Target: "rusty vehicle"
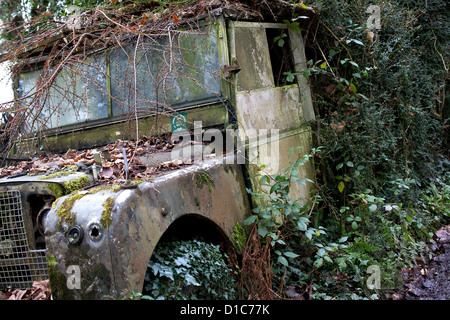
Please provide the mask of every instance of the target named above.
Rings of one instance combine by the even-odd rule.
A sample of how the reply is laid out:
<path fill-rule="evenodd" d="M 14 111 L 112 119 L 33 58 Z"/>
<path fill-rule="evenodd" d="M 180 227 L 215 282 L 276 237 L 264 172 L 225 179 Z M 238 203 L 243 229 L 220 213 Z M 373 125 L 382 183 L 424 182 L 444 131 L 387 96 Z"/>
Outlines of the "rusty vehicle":
<path fill-rule="evenodd" d="M 248 157 L 242 163 L 236 153 L 219 154 L 170 171 L 138 184 L 117 184 L 96 186 L 96 172 L 101 169 L 101 161 L 86 169 L 38 175 L 21 174 L 0 178 L 0 289 L 9 286 L 19 288 L 30 286 L 33 280 L 50 278 L 53 299 L 120 299 L 142 290 L 148 262 L 156 246 L 169 235 L 182 235 L 186 238 L 200 235 L 212 241 L 233 245 L 233 229 L 249 215 L 257 200 L 250 198 L 245 188 L 260 189 L 258 178 L 253 178 L 261 164 L 273 168 L 273 174 L 289 165 L 288 148 L 303 146 L 298 151 L 304 154 L 309 153 L 311 142 L 311 129 L 308 122 L 314 118 L 310 89 L 306 78 L 298 74 L 290 83 L 282 75 L 289 70 L 307 68 L 302 35 L 283 23 L 240 21 L 221 11 L 203 22 L 204 34 L 183 38 L 181 32 L 178 44 L 198 48 L 189 58 L 192 63 L 203 70 L 196 82 L 198 87 L 178 79 L 172 83 L 172 90 L 165 97 L 173 109 L 173 116 L 160 119 L 158 132 L 176 132 L 174 125 L 175 114 L 183 114 L 185 130 L 192 131 L 194 122 L 201 122 L 204 129 L 218 128 L 225 138 L 227 129 L 246 140 L 254 130 L 278 130 L 278 136 L 260 142 L 257 147 L 245 144 Z M 127 54 L 135 50 L 133 39 L 130 46 L 96 53 L 86 62 L 92 68 L 86 72 L 98 73 L 98 84 L 104 91 L 89 87 L 89 113 L 81 119 L 71 110 L 70 97 L 54 94 L 52 102 L 67 107 L 65 115 L 51 115 L 45 141 L 44 149 L 56 152 L 101 146 L 119 139 L 129 139 L 138 130 L 140 135 L 154 133 L 155 114 L 139 114 L 137 121 L 125 121 L 121 116 L 127 113 L 114 99 L 122 90 L 120 84 L 111 80 L 126 68 Z M 149 99 L 155 99 L 154 85 L 148 79 L 157 68 L 156 55 L 136 52 L 145 60 L 154 62 L 137 66 L 150 70 L 137 80 L 140 92 Z M 38 78 L 40 66 L 46 57 L 34 61 L 36 67 L 21 74 L 17 84 L 19 93 L 30 90 Z M 69 288 L 66 281 L 72 275 L 71 266 L 79 266 L 80 287 Z M 141 161 L 150 165 L 154 159 L 167 157 L 168 153 L 139 156 Z M 308 185 L 295 188 L 291 191 L 297 198 L 308 194 Z M 274 41 L 282 33 L 285 44 L 281 46 Z M 273 144 L 278 152 L 266 152 Z M 75 84 L 74 94 L 83 86 Z M 167 44 L 168 34 L 160 42 Z M 65 82 L 63 76 L 55 81 Z"/>

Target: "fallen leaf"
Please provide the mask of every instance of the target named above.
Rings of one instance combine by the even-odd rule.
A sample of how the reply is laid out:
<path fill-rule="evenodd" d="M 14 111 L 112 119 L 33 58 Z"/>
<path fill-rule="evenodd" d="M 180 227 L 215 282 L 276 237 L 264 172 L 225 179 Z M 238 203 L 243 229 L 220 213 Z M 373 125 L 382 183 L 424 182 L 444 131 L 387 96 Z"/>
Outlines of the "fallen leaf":
<path fill-rule="evenodd" d="M 179 22 L 182 20 L 180 19 L 174 14 L 173 13 L 173 17 L 172 17 L 175 22 Z"/>
<path fill-rule="evenodd" d="M 102 177 L 107 179 L 111 178 L 114 173 L 114 171 L 111 167 L 107 167 L 102 169 L 101 174 Z"/>

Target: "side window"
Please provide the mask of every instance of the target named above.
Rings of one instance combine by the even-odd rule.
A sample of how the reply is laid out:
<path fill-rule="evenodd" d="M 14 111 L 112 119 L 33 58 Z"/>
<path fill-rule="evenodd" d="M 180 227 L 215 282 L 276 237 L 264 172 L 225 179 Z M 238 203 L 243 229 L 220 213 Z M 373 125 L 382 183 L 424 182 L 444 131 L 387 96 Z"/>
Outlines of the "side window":
<path fill-rule="evenodd" d="M 134 111 L 135 106 L 140 116 L 163 111 L 172 111 L 168 107 L 175 109 L 196 104 L 201 102 L 219 100 L 221 96 L 220 68 L 216 30 L 214 24 L 195 31 L 184 32 L 180 30 L 171 31 L 171 36 L 146 37 L 139 44 L 138 49 L 132 45 L 124 45 L 105 53 L 83 59 L 66 66 L 59 73 L 48 91 L 38 99 L 30 99 L 24 102 L 24 106 L 32 104 L 34 100 L 43 105 L 42 113 L 35 115 L 32 129 L 28 126 L 26 130 L 48 129 L 122 116 Z M 39 80 L 41 70 L 21 73 L 18 90 L 19 96 L 29 96 L 36 92 L 36 84 Z M 136 61 L 133 59 L 136 52 Z"/>
<path fill-rule="evenodd" d="M 88 59 L 82 63 L 65 68 L 57 77 L 48 97 L 46 104 L 46 111 L 49 116 L 51 128 L 78 123 L 102 119 L 108 117 L 108 111 L 106 69 L 105 56 L 96 56 Z"/>
<path fill-rule="evenodd" d="M 169 105 L 175 109 L 184 104 L 194 103 L 201 100 L 219 98 L 221 89 L 220 84 L 217 40 L 214 28 L 195 34 L 179 32 L 174 32 L 169 42 L 169 37 L 150 38 L 146 39 L 136 52 L 136 66 L 134 66 L 134 56 L 135 46 L 115 49 L 110 55 L 111 71 L 111 88 L 113 112 L 113 116 L 123 115 L 133 110 L 135 101 L 134 82 L 134 68 L 136 67 L 137 85 L 136 104 L 139 112 L 148 113 L 155 109 L 157 105 L 160 111 L 162 106 Z"/>
<path fill-rule="evenodd" d="M 43 104 L 42 112 L 37 116 L 32 128 L 26 128 L 31 130 L 44 129 L 51 129 L 57 127 L 101 119 L 108 117 L 107 85 L 106 76 L 106 65 L 105 58 L 101 56 L 96 56 L 79 63 L 69 65 L 57 75 L 52 86 L 43 99 L 38 100 Z M 41 70 L 20 74 L 18 91 L 20 96 L 29 95 L 35 92 L 36 84 L 38 83 Z M 28 105 L 30 102 L 23 104 Z"/>

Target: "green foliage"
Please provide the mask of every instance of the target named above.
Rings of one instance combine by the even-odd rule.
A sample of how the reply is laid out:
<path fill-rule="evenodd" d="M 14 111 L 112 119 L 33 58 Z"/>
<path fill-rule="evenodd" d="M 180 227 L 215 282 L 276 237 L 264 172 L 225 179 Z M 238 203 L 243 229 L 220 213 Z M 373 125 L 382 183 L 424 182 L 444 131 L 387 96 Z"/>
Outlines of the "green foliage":
<path fill-rule="evenodd" d="M 273 269 L 278 278 L 274 285 L 285 288 L 295 286 L 305 291 L 312 289 L 310 299 L 380 299 L 400 288 L 401 284 L 400 268 L 413 265 L 417 258 L 429 258 L 427 243 L 432 242 L 434 233 L 440 226 L 449 222 L 449 160 L 442 155 L 447 149 L 444 127 L 448 122 L 449 113 L 444 107 L 448 94 L 444 88 L 448 77 L 450 28 L 446 20 L 449 9 L 443 0 L 432 0 L 425 3 L 410 0 L 381 2 L 381 30 L 367 30 L 368 7 L 371 1 L 304 1 L 319 10 L 321 16 L 305 25 L 296 25 L 306 31 L 308 64 L 305 69 L 285 72 L 286 81 L 291 82 L 299 75 L 310 79 L 315 98 L 316 136 L 320 150 L 313 155 L 317 171 L 316 192 L 311 199 L 300 202 L 289 198 L 288 194 L 295 175 L 289 175 L 295 165 L 278 176 L 261 176 L 260 181 L 269 190 L 266 195 L 249 192 L 266 200 L 267 206 L 257 208 L 246 223 L 256 223 L 262 241 L 270 241 L 272 248 Z M 377 265 L 381 271 L 381 289 L 367 289 L 368 266 Z M 302 21 L 294 16 L 289 23 Z M 283 44 L 281 36 L 274 41 Z M 312 37 L 310 30 L 317 30 Z"/>
<path fill-rule="evenodd" d="M 141 298 L 154 299 L 177 299 L 181 300 L 212 299 L 237 299 L 237 293 L 232 272 L 225 263 L 223 256 L 218 246 L 195 239 L 191 241 L 172 241 L 159 244 L 157 249 L 148 265 L 148 271 L 146 275 L 143 294 Z"/>
<path fill-rule="evenodd" d="M 255 176 L 259 181 L 262 187 L 266 187 L 269 191 L 261 193 L 257 193 L 247 188 L 248 193 L 257 198 L 263 199 L 264 204 L 252 210 L 255 214 L 247 218 L 244 222 L 245 225 L 256 223 L 258 227 L 258 234 L 263 238 L 268 237 L 272 239 L 272 246 L 276 244 L 284 244 L 277 234 L 277 229 L 281 226 L 283 222 L 289 221 L 295 229 L 303 232 L 307 232 L 307 227 L 310 221 L 308 211 L 308 204 L 302 204 L 300 199 L 291 199 L 289 193 L 293 182 L 304 185 L 308 182 L 313 183 L 310 179 L 299 177 L 299 167 L 305 165 L 313 155 L 304 155 L 291 162 L 289 167 L 280 174 L 274 176 L 267 174 L 264 175 L 260 174 Z M 292 153 L 296 150 L 292 148 L 288 150 Z"/>
<path fill-rule="evenodd" d="M 77 6 L 85 10 L 96 7 L 96 6 L 110 2 L 103 0 L 8 0 L 0 2 L 0 12 L 2 15 L 3 22 L 12 21 L 16 16 L 27 22 L 45 12 L 50 12 L 57 17 L 61 17 L 67 15 L 67 11 L 66 10 L 68 6 L 73 5 Z"/>
<path fill-rule="evenodd" d="M 262 186 L 266 187 L 268 191 L 261 193 L 256 193 L 249 189 L 247 191 L 253 196 L 264 200 L 263 204 L 252 210 L 255 214 L 249 217 L 244 221 L 244 225 L 256 224 L 258 233 L 262 242 L 270 241 L 270 247 L 276 255 L 272 255 L 274 272 L 277 277 L 276 282 L 279 286 L 284 280 L 290 285 L 309 272 L 305 270 L 305 266 L 312 268 L 321 268 L 324 264 L 333 263 L 333 253 L 345 247 L 346 237 L 342 237 L 334 242 L 322 238 L 326 233 L 326 229 L 322 226 L 312 224 L 312 212 L 319 199 L 315 195 L 307 199 L 292 199 L 289 194 L 293 184 L 315 183 L 311 180 L 299 177 L 300 167 L 307 164 L 319 149 L 313 149 L 311 154 L 301 156 L 290 162 L 290 166 L 277 175 L 257 175 Z M 305 256 L 311 256 L 305 265 L 300 258 Z M 289 149 L 291 156 L 300 147 Z"/>
<path fill-rule="evenodd" d="M 445 61 L 449 58 L 446 44 L 450 29 L 443 21 L 445 6 L 442 0 L 429 1 L 426 7 L 408 0 L 382 3 L 382 29 L 370 31 L 366 27 L 368 0 L 357 4 L 352 1 L 319 1 L 314 3 L 321 13 L 320 28 L 321 35 L 316 37 L 317 41 L 311 45 L 315 48 L 320 49 L 310 64 L 308 72 L 312 78 L 313 90 L 317 95 L 317 109 L 320 125 L 319 135 L 328 157 L 322 159 L 321 168 L 328 177 L 324 182 L 334 194 L 333 198 L 339 196 L 338 182 L 333 176 L 341 176 L 335 169 L 336 164 L 351 162 L 365 167 L 357 183 L 359 187 L 372 189 L 376 193 L 383 193 L 386 182 L 407 177 L 416 180 L 419 186 L 427 184 L 448 166 L 448 161 L 439 156 L 443 141 L 443 126 L 448 116 L 442 109 L 445 81 L 448 77 Z M 351 187 L 357 185 L 352 180 Z"/>

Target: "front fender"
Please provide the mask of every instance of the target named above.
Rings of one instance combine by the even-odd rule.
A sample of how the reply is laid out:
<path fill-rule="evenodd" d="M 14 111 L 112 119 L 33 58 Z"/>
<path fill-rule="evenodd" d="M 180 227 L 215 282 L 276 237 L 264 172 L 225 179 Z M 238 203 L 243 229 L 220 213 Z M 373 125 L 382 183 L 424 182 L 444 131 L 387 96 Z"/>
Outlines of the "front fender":
<path fill-rule="evenodd" d="M 126 298 L 133 291 L 138 292 L 142 290 L 148 262 L 157 244 L 164 233 L 174 221 L 183 216 L 191 214 L 199 215 L 215 223 L 224 235 L 231 240 L 235 224 L 242 221 L 251 212 L 240 165 L 225 164 L 223 159 L 213 159 L 182 169 L 172 171 L 149 182 L 143 182 L 134 189 L 113 190 L 109 188 L 98 192 L 89 192 L 75 200 L 71 211 L 74 216 L 62 217 L 61 211 L 65 201 L 70 201 L 70 197 L 60 198 L 45 220 L 46 238 L 49 258 L 50 282 L 56 298 L 92 299 L 113 298 Z M 76 247 L 67 243 L 67 232 L 70 227 L 66 220 L 81 227 L 85 232 L 82 243 Z M 67 278 L 73 276 L 66 271 L 72 264 L 80 267 L 81 289 L 67 289 Z M 92 226 L 96 226 L 101 235 L 97 240 L 91 234 Z"/>

